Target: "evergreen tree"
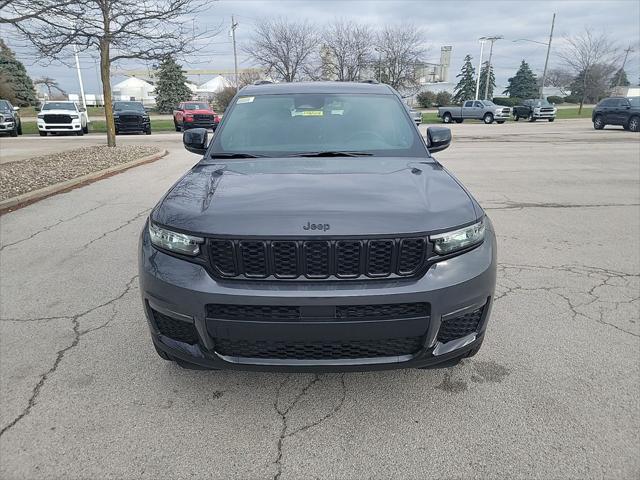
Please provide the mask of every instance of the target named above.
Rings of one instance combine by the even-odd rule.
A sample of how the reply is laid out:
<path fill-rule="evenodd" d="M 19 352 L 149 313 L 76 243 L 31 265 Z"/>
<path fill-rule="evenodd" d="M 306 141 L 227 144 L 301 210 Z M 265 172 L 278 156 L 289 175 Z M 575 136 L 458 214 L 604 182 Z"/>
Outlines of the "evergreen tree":
<path fill-rule="evenodd" d="M 476 82 L 474 78 L 475 71 L 471 63 L 471 56 L 467 54 L 464 59 L 464 62 L 460 73 L 455 77 L 460 79 L 454 90 L 454 94 L 452 100 L 455 104 L 459 104 L 467 100 L 475 98 L 475 90 Z"/>
<path fill-rule="evenodd" d="M 508 79 L 509 86 L 502 92 L 511 96 L 509 97 L 524 99 L 533 98 L 537 98 L 539 94 L 537 79 L 536 75 L 531 70 L 528 64 L 523 60 L 515 76 Z"/>
<path fill-rule="evenodd" d="M 0 73 L 6 80 L 8 87 L 4 89 L 12 93 L 12 98 L 8 98 L 14 105 L 23 106 L 35 105 L 37 101 L 36 95 L 32 80 L 28 75 L 24 66 L 15 56 L 11 49 L 0 38 Z"/>
<path fill-rule="evenodd" d="M 485 93 L 487 81 L 487 72 L 489 65 L 487 61 L 485 61 L 482 66 L 480 75 L 479 92 L 479 98 L 491 100 L 493 97 L 494 90 L 496 86 L 493 65 L 491 65 L 489 73 L 489 79 L 488 92 L 485 98 Z"/>
<path fill-rule="evenodd" d="M 180 65 L 177 64 L 173 58 L 168 57 L 163 60 L 158 69 L 157 80 L 155 87 L 156 101 L 156 105 L 159 112 L 164 113 L 170 113 L 180 102 L 192 99 L 192 92 L 186 84 L 187 79 Z"/>
<path fill-rule="evenodd" d="M 613 88 L 617 86 L 629 86 L 630 84 L 625 71 L 624 69 L 620 68 L 614 75 L 612 78 L 609 87 Z"/>

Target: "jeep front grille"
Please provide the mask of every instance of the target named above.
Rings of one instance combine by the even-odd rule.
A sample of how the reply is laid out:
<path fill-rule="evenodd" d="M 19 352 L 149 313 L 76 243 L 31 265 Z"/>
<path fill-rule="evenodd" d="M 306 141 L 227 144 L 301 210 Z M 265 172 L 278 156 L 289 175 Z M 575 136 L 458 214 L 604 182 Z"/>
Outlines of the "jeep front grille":
<path fill-rule="evenodd" d="M 409 277 L 418 274 L 426 264 L 429 244 L 424 237 L 410 238 L 362 239 L 327 240 L 269 240 L 213 239 L 208 242 L 210 263 L 215 276 L 226 278 L 253 279 L 309 279 L 313 280 L 403 277 Z"/>

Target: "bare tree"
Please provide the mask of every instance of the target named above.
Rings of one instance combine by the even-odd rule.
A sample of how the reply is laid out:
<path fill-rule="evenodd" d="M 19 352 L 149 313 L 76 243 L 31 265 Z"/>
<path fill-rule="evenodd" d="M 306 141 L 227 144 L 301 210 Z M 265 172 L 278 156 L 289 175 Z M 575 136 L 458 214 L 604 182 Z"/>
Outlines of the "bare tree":
<path fill-rule="evenodd" d="M 558 89 L 563 96 L 568 95 L 569 88 L 574 79 L 574 77 L 570 71 L 565 68 L 558 67 L 549 70 L 545 78 L 545 86 L 549 86 Z"/>
<path fill-rule="evenodd" d="M 199 12 L 206 4 L 204 0 L 138 0 L 131 2 L 107 0 L 0 0 L 4 5 L 0 12 L 0 23 L 10 23 L 16 28 L 18 33 L 37 49 L 40 59 L 64 61 L 69 58 L 72 47 L 82 51 L 98 51 L 100 59 L 100 74 L 103 88 L 108 146 L 115 146 L 116 142 L 113 118 L 110 73 L 112 64 L 125 60 L 158 60 L 166 56 L 193 52 L 202 46 L 204 40 L 217 33 L 218 29 L 196 33 L 191 22 L 185 22 L 187 16 Z"/>
<path fill-rule="evenodd" d="M 597 33 L 588 27 L 585 27 L 584 31 L 577 35 L 565 38 L 565 44 L 558 54 L 568 68 L 573 72 L 576 77 L 581 76 L 582 83 L 579 113 L 581 113 L 582 109 L 587 93 L 591 75 L 597 73 L 593 67 L 596 65 L 611 65 L 615 63 L 619 55 L 619 50 L 607 34 L 603 33 Z"/>
<path fill-rule="evenodd" d="M 327 26 L 323 34 L 322 44 L 320 53 L 322 65 L 322 77 L 335 79 L 341 81 L 359 81 L 363 72 L 371 63 L 373 37 L 370 27 L 366 25 L 360 25 L 343 20 L 338 20 Z"/>
<path fill-rule="evenodd" d="M 247 85 L 249 85 L 263 78 L 262 72 L 258 69 L 247 69 L 239 73 L 238 78 L 238 88 L 242 88 Z"/>
<path fill-rule="evenodd" d="M 381 76 L 386 83 L 399 90 L 415 88 L 418 84 L 418 70 L 423 61 L 427 51 L 423 43 L 424 33 L 422 29 L 410 24 L 405 24 L 396 26 L 388 26 L 376 34 L 375 48 L 378 53 L 381 72 Z"/>
<path fill-rule="evenodd" d="M 316 49 L 318 42 L 318 38 L 314 26 L 307 22 L 290 22 L 283 18 L 278 18 L 271 20 L 265 20 L 257 24 L 251 43 L 243 49 L 254 61 L 264 69 L 266 74 L 278 80 L 292 82 L 303 76 L 305 68 L 312 60 L 312 55 Z"/>
<path fill-rule="evenodd" d="M 61 88 L 56 80 L 50 77 L 46 76 L 34 80 L 33 82 L 35 86 L 42 85 L 47 89 L 48 97 L 50 100 L 52 97 L 52 89 L 57 90 L 61 94 L 66 94 L 66 92 Z"/>

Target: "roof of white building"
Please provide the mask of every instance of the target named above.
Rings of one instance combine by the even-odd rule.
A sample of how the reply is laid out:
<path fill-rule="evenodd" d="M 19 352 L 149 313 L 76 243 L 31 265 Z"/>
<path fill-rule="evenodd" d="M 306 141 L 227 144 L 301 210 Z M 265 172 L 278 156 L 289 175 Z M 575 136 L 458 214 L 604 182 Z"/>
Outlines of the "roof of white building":
<path fill-rule="evenodd" d="M 218 75 L 198 87 L 198 92 L 217 93 L 223 90 L 224 88 L 232 86 L 230 82 L 220 75 Z"/>

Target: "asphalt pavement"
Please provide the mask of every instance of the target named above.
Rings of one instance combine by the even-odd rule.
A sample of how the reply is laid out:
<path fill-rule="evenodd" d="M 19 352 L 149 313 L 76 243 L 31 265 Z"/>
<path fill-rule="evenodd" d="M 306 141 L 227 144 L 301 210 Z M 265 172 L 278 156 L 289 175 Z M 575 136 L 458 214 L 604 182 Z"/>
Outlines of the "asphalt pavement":
<path fill-rule="evenodd" d="M 453 125 L 453 146 L 436 156 L 474 193 L 493 220 L 500 244 L 497 298 L 481 353 L 452 369 L 338 374 L 290 374 L 187 371 L 160 359 L 152 348 L 140 303 L 136 264 L 138 234 L 150 209 L 173 182 L 198 159 L 181 148 L 179 133 L 119 138 L 139 142 L 157 142 L 171 152 L 163 159 L 31 205 L 0 217 L 0 477 L 4 479 L 173 478 L 261 479 L 445 478 L 636 479 L 640 474 L 640 136 L 618 129 L 594 131 L 588 121 Z M 79 142 L 105 142 L 102 135 L 81 137 L 0 139 L 0 152 L 43 151 L 58 141 L 72 147 Z"/>

